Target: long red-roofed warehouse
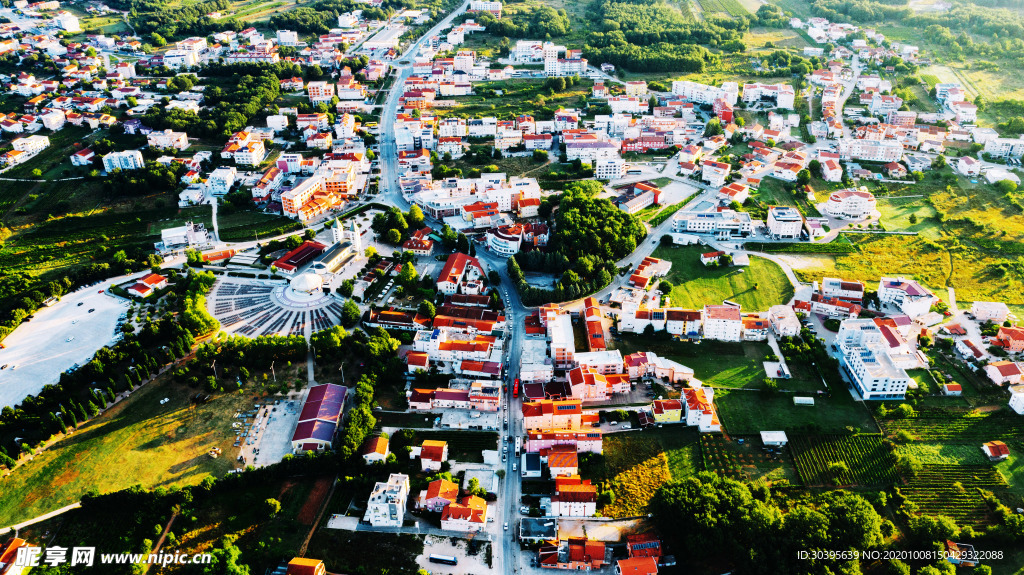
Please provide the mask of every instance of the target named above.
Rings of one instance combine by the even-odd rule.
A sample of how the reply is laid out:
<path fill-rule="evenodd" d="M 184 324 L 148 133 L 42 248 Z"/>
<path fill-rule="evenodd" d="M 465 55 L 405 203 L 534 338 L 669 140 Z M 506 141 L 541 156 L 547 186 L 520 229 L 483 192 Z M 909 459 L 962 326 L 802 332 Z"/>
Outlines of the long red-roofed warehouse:
<path fill-rule="evenodd" d="M 332 448 L 334 437 L 340 424 L 348 388 L 333 384 L 322 384 L 311 388 L 304 403 L 298 419 L 298 424 L 291 440 L 294 451 L 319 451 Z"/>

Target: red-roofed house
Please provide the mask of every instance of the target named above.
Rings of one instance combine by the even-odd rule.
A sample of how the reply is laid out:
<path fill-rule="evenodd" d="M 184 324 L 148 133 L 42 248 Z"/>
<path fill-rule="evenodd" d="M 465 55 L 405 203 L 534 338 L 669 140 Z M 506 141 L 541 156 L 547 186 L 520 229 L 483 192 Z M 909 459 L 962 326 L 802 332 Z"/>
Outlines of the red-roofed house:
<path fill-rule="evenodd" d="M 554 478 L 565 476 L 565 477 L 577 475 L 578 471 L 578 455 L 574 447 L 566 445 L 559 445 L 540 452 L 542 461 L 546 462 L 549 468 L 550 476 Z"/>
<path fill-rule="evenodd" d="M 485 500 L 475 495 L 471 495 L 463 498 L 457 503 L 450 504 L 443 509 L 441 517 L 441 529 L 448 531 L 471 532 L 481 531 L 485 527 L 488 507 Z"/>
<path fill-rule="evenodd" d="M 157 290 L 164 288 L 167 284 L 167 278 L 158 274 L 151 273 L 139 279 L 137 283 L 127 289 L 128 293 L 141 297 L 147 297 L 152 294 Z"/>
<path fill-rule="evenodd" d="M 1009 450 L 1007 445 L 1002 441 L 992 441 L 983 444 L 982 450 L 991 461 L 1001 461 L 1007 459 L 1009 455 Z"/>
<path fill-rule="evenodd" d="M 1013 385 L 1021 383 L 1022 371 L 1020 365 L 1011 361 L 1000 361 L 993 362 L 985 366 L 985 371 L 990 380 L 998 385 L 1002 385 L 1006 384 Z"/>
<path fill-rule="evenodd" d="M 631 558 L 618 560 L 615 571 L 615 575 L 657 575 L 658 571 L 657 562 L 655 558 L 651 557 L 633 557 Z"/>
<path fill-rule="evenodd" d="M 485 288 L 482 279 L 486 276 L 478 259 L 459 252 L 449 256 L 437 280 L 437 287 L 439 291 L 448 295 L 459 293 L 476 295 L 482 293 Z"/>
<path fill-rule="evenodd" d="M 1001 327 L 997 334 L 996 343 L 1012 353 L 1019 353 L 1024 352 L 1024 328 L 1018 327 Z"/>
<path fill-rule="evenodd" d="M 286 575 L 326 575 L 326 569 L 322 560 L 309 558 L 295 557 L 288 563 Z"/>
<path fill-rule="evenodd" d="M 389 440 L 381 436 L 377 436 L 366 442 L 363 452 L 363 457 L 366 464 L 370 464 L 385 461 L 389 453 Z"/>
<path fill-rule="evenodd" d="M 589 480 L 583 480 L 578 476 L 556 477 L 555 494 L 551 500 L 550 516 L 575 517 L 593 517 L 596 513 L 597 486 L 591 484 Z"/>
<path fill-rule="evenodd" d="M 458 484 L 445 479 L 439 479 L 429 483 L 427 489 L 421 491 L 416 505 L 421 509 L 433 512 L 439 512 L 449 505 L 456 502 L 459 490 Z"/>
<path fill-rule="evenodd" d="M 630 535 L 627 536 L 627 552 L 629 557 L 647 557 L 660 558 L 662 554 L 661 540 L 650 533 Z"/>
<path fill-rule="evenodd" d="M 942 386 L 942 391 L 943 395 L 950 396 L 962 396 L 962 385 L 955 383 L 950 383 Z"/>
<path fill-rule="evenodd" d="M 420 456 L 422 471 L 440 471 L 442 463 L 448 460 L 448 447 L 446 441 L 434 440 L 424 440 L 421 446 L 412 450 L 409 455 L 412 457 Z"/>

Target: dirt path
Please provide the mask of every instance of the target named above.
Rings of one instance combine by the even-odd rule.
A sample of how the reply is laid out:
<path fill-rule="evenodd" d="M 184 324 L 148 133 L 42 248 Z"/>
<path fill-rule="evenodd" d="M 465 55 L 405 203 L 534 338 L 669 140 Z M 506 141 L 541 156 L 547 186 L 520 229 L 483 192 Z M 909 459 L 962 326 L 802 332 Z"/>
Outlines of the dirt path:
<path fill-rule="evenodd" d="M 160 536 L 153 549 L 151 554 L 158 554 L 166 538 L 172 527 L 175 520 L 178 516 L 178 511 L 175 511 L 172 515 Z M 144 564 L 143 573 L 145 573 L 149 570 L 150 564 Z"/>

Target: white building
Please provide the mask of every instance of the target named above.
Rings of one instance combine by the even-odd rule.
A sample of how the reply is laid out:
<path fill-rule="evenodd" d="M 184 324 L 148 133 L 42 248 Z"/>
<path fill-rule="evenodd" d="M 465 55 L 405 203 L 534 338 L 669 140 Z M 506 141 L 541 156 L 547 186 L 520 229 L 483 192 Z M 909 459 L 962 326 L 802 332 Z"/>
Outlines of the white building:
<path fill-rule="evenodd" d="M 235 181 L 237 174 L 236 168 L 232 166 L 222 166 L 211 172 L 206 182 L 208 190 L 212 195 L 219 196 L 225 195 L 229 192 Z"/>
<path fill-rule="evenodd" d="M 124 171 L 141 169 L 145 166 L 141 152 L 137 150 L 127 150 L 125 151 L 108 153 L 102 157 L 103 166 L 105 171 L 109 173 L 116 169 Z"/>
<path fill-rule="evenodd" d="M 1024 155 L 1024 138 L 995 138 L 986 141 L 984 151 L 994 156 L 1018 158 Z"/>
<path fill-rule="evenodd" d="M 621 157 L 606 157 L 595 160 L 594 165 L 594 177 L 598 179 L 613 180 L 622 178 L 625 174 L 626 167 L 625 162 Z"/>
<path fill-rule="evenodd" d="M 855 189 L 849 189 L 833 192 L 825 204 L 824 212 L 831 217 L 843 219 L 860 219 L 871 215 L 876 209 L 876 200 L 873 194 L 869 192 L 865 186 Z"/>
<path fill-rule="evenodd" d="M 847 138 L 838 140 L 839 155 L 842 160 L 859 160 L 879 162 L 895 162 L 901 160 L 903 153 L 903 146 L 898 141 L 888 140 L 883 141 Z"/>
<path fill-rule="evenodd" d="M 79 20 L 76 16 L 66 11 L 62 11 L 55 16 L 53 20 L 55 24 L 63 30 L 72 33 L 81 31 Z"/>
<path fill-rule="evenodd" d="M 183 150 L 189 147 L 187 134 L 183 132 L 173 132 L 170 128 L 161 132 L 155 131 L 150 133 L 147 138 L 147 142 L 149 147 L 157 149 L 167 149 L 171 148 Z"/>
<path fill-rule="evenodd" d="M 770 323 L 776 334 L 780 337 L 794 337 L 798 335 L 800 331 L 800 323 L 795 312 L 790 305 L 775 305 L 770 307 L 768 318 Z"/>
<path fill-rule="evenodd" d="M 705 305 L 703 312 L 704 337 L 708 339 L 737 342 L 741 341 L 742 329 L 741 308 L 737 306 L 725 305 Z"/>
<path fill-rule="evenodd" d="M 971 313 L 978 322 L 991 321 L 998 324 L 1005 322 L 1010 312 L 1008 307 L 1005 303 L 999 302 L 982 302 L 974 301 L 971 308 Z"/>
<path fill-rule="evenodd" d="M 1009 403 L 1009 407 L 1019 414 L 1024 415 L 1024 385 L 1011 385 L 1009 389 L 1011 396 Z"/>
<path fill-rule="evenodd" d="M 883 335 L 877 324 L 871 319 L 853 319 L 843 321 L 835 340 L 840 352 L 840 366 L 847 378 L 852 382 L 863 399 L 868 400 L 902 400 L 908 387 L 913 381 L 907 374 L 905 370 L 897 365 L 890 356 L 883 341 Z"/>
<path fill-rule="evenodd" d="M 736 82 L 724 82 L 721 87 L 716 87 L 689 81 L 673 81 L 672 86 L 672 93 L 683 99 L 696 103 L 710 105 L 716 100 L 723 97 L 729 105 L 734 106 L 738 100 L 739 88 Z"/>
<path fill-rule="evenodd" d="M 403 527 L 404 517 L 409 490 L 409 477 L 404 474 L 391 474 L 387 482 L 377 482 L 371 493 L 364 516 L 362 520 L 375 527 Z"/>
<path fill-rule="evenodd" d="M 793 239 L 798 238 L 801 234 L 803 226 L 803 219 L 801 214 L 794 208 L 787 206 L 774 206 L 769 208 L 767 221 L 766 221 L 769 233 L 773 237 L 777 239 Z"/>
<path fill-rule="evenodd" d="M 38 135 L 34 135 L 15 139 L 12 143 L 12 147 L 16 151 L 24 152 L 26 154 L 33 155 L 38 153 L 50 146 L 50 142 L 47 137 Z"/>
<path fill-rule="evenodd" d="M 783 84 L 765 85 L 767 84 L 754 83 L 754 84 L 744 84 L 742 98 L 744 103 L 749 105 L 758 102 L 768 102 L 775 101 L 775 107 L 787 109 L 792 109 L 794 105 L 795 95 L 795 91 L 791 85 Z"/>
<path fill-rule="evenodd" d="M 679 211 L 673 217 L 673 232 L 678 233 L 712 234 L 718 239 L 727 239 L 733 237 L 747 237 L 753 232 L 754 222 L 748 212 L 737 212 L 727 209 L 720 211 L 705 212 L 689 211 Z"/>
<path fill-rule="evenodd" d="M 880 280 L 877 292 L 879 301 L 884 304 L 891 304 L 897 306 L 903 313 L 912 318 L 921 316 L 929 312 L 932 305 L 938 300 L 932 293 L 917 282 L 900 277 L 895 278 L 884 277 Z"/>

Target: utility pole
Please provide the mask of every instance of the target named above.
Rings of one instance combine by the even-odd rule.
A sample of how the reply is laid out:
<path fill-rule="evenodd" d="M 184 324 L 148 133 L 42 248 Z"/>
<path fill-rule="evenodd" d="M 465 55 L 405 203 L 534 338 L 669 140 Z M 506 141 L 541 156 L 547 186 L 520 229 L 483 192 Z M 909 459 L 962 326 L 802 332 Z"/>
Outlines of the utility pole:
<path fill-rule="evenodd" d="M 274 380 L 275 384 L 276 382 L 276 372 L 274 368 L 274 366 L 275 362 L 273 360 L 272 363 L 271 368 Z"/>
<path fill-rule="evenodd" d="M 219 379 L 219 376 L 216 369 L 216 360 L 214 360 L 211 366 L 214 369 L 215 373 L 215 377 L 218 377 Z"/>
<path fill-rule="evenodd" d="M 345 382 L 344 371 L 343 372 L 344 362 L 343 360 L 340 365 L 339 370 L 341 374 L 342 383 L 344 386 Z"/>

